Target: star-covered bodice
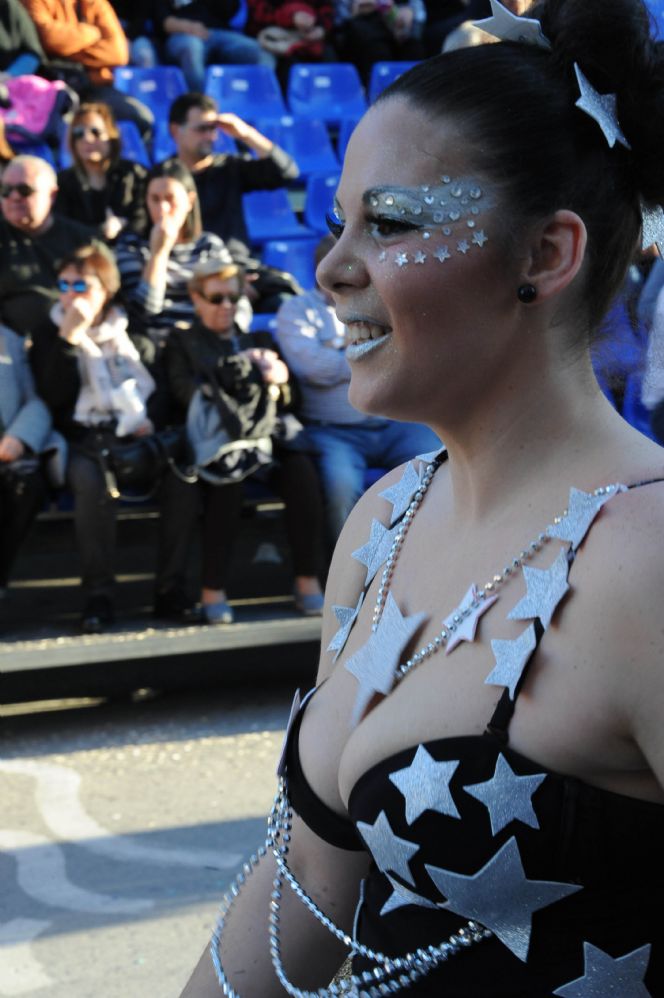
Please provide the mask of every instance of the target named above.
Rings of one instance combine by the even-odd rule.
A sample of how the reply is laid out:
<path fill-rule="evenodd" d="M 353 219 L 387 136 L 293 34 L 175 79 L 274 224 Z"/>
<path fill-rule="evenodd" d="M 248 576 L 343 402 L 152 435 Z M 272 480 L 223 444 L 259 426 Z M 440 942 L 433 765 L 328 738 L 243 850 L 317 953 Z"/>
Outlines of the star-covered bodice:
<path fill-rule="evenodd" d="M 373 859 L 357 921 L 358 937 L 368 945 L 393 955 L 439 943 L 471 918 L 493 931 L 493 938 L 447 963 L 407 992 L 411 994 L 503 998 L 537 998 L 557 994 L 577 998 L 619 995 L 624 998 L 664 995 L 664 946 L 658 926 L 664 895 L 664 807 L 596 789 L 575 779 L 548 771 L 489 735 L 442 739 L 411 747 L 373 766 L 356 783 L 349 798 L 349 814 Z"/>

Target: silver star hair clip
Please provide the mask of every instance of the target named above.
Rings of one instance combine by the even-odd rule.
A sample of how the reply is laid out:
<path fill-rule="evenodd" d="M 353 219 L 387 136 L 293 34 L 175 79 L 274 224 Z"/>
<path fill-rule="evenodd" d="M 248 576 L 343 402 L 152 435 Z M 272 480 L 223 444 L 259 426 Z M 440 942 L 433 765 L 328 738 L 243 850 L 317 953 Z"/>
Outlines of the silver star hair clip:
<path fill-rule="evenodd" d="M 658 203 L 651 206 L 642 200 L 641 202 L 642 224 L 642 249 L 646 249 L 653 244 L 657 246 L 660 256 L 664 258 L 664 211 Z"/>
<path fill-rule="evenodd" d="M 595 120 L 601 129 L 611 149 L 617 142 L 623 145 L 626 149 L 631 150 L 631 146 L 623 134 L 618 121 L 616 107 L 616 94 L 601 94 L 595 90 L 583 73 L 577 63 L 573 63 L 581 97 L 574 104 Z"/>
<path fill-rule="evenodd" d="M 533 45 L 547 50 L 551 50 L 551 44 L 542 31 L 541 25 L 538 20 L 515 15 L 498 0 L 490 0 L 492 12 L 491 17 L 474 22 L 474 26 L 501 40 Z"/>

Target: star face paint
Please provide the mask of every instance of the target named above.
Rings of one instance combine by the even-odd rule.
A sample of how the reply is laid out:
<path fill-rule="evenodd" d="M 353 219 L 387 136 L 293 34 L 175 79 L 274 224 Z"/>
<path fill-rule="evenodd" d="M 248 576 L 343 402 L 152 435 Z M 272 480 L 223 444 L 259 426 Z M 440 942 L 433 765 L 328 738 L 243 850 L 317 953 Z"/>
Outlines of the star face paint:
<path fill-rule="evenodd" d="M 383 186 L 370 189 L 363 194 L 363 203 L 369 211 L 372 223 L 377 226 L 391 223 L 419 231 L 430 252 L 419 251 L 410 255 L 400 252 L 390 254 L 384 250 L 379 259 L 402 268 L 410 263 L 422 265 L 429 259 L 443 263 L 455 253 L 465 255 L 473 248 L 482 248 L 488 240 L 486 232 L 477 226 L 482 216 L 491 206 L 491 198 L 474 178 L 455 178 L 443 174 L 440 184 L 415 187 Z M 452 244 L 442 242 L 439 237 L 454 237 Z"/>

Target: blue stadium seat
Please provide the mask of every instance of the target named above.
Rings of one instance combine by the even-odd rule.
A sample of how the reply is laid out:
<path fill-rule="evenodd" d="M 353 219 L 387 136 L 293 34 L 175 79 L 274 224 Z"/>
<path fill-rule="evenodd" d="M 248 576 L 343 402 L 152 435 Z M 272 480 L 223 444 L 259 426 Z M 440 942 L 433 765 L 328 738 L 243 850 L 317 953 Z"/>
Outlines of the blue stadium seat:
<path fill-rule="evenodd" d="M 315 276 L 314 252 L 319 240 L 317 236 L 313 239 L 280 240 L 267 242 L 263 247 L 262 260 L 264 264 L 291 273 L 299 282 L 306 291 L 316 287 Z"/>
<path fill-rule="evenodd" d="M 359 121 L 359 116 L 343 118 L 339 123 L 339 127 L 337 137 L 337 155 L 339 160 L 342 165 L 345 154 L 347 145 L 351 135 Z"/>
<path fill-rule="evenodd" d="M 121 138 L 121 154 L 123 158 L 137 162 L 149 169 L 152 164 L 149 154 L 146 148 L 137 125 L 132 121 L 119 121 L 118 126 Z"/>
<path fill-rule="evenodd" d="M 273 337 L 276 329 L 276 314 L 268 313 L 255 313 L 252 317 L 248 332 L 266 331 L 270 332 Z"/>
<path fill-rule="evenodd" d="M 49 145 L 43 142 L 18 142 L 12 138 L 11 145 L 17 155 L 29 155 L 38 157 L 46 161 L 57 170 L 59 168 L 53 151 Z"/>
<path fill-rule="evenodd" d="M 301 175 L 305 177 L 314 172 L 322 172 L 338 169 L 338 163 L 326 125 L 323 121 L 299 119 L 287 115 L 277 119 L 260 119 L 256 121 L 257 129 L 291 155 L 298 165 Z"/>
<path fill-rule="evenodd" d="M 276 75 L 272 69 L 263 65 L 209 65 L 206 72 L 205 92 L 217 102 L 220 112 L 229 112 L 237 114 L 241 118 L 253 121 L 258 117 L 264 118 L 279 117 L 287 113 Z"/>
<path fill-rule="evenodd" d="M 287 99 L 291 113 L 295 116 L 337 122 L 346 117 L 353 116 L 361 116 L 366 110 L 366 99 L 359 75 L 355 66 L 345 63 L 303 64 L 295 64 L 290 70 L 287 89 Z"/>
<path fill-rule="evenodd" d="M 334 196 L 339 182 L 340 175 L 338 171 L 322 174 L 315 174 L 309 177 L 307 181 L 304 214 L 304 219 L 307 225 L 319 233 L 325 233 L 329 231 L 325 216 L 332 210 Z"/>
<path fill-rule="evenodd" d="M 280 189 L 272 191 L 256 191 L 243 195 L 243 204 L 245 219 L 251 243 L 261 244 L 273 240 L 310 237 L 314 233 L 298 221 L 292 208 L 285 190 Z"/>
<path fill-rule="evenodd" d="M 156 118 L 162 117 L 176 97 L 187 92 L 187 86 L 181 70 L 175 66 L 160 66 L 149 68 L 127 66 L 114 69 L 114 83 L 118 90 L 141 101 L 152 110 Z"/>
<path fill-rule="evenodd" d="M 372 68 L 368 90 L 369 102 L 373 103 L 378 95 L 397 78 L 418 63 L 411 61 L 384 61 L 375 63 Z"/>

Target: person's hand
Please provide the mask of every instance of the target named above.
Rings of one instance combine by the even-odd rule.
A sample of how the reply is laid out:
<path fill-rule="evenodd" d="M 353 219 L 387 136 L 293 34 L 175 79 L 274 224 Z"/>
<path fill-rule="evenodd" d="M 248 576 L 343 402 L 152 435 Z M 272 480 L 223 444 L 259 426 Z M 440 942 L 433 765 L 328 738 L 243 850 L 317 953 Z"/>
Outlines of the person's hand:
<path fill-rule="evenodd" d="M 115 215 L 111 209 L 107 207 L 105 220 L 102 224 L 102 229 L 105 240 L 114 240 L 117 236 L 127 224 L 127 219 L 119 216 Z"/>
<path fill-rule="evenodd" d="M 12 435 L 6 434 L 0 440 L 0 461 L 5 462 L 11 462 L 23 456 L 25 452 L 25 446 L 22 441 Z"/>
<path fill-rule="evenodd" d="M 165 253 L 167 256 L 172 251 L 189 212 L 188 209 L 174 209 L 173 211 L 163 216 L 161 220 L 153 226 L 150 234 L 149 245 L 151 254 Z"/>
<path fill-rule="evenodd" d="M 300 32 L 308 32 L 315 24 L 315 17 L 311 12 L 305 11 L 297 11 L 293 16 L 293 27 Z"/>
<path fill-rule="evenodd" d="M 86 337 L 88 331 L 92 325 L 95 317 L 93 306 L 83 295 L 79 297 L 73 297 L 64 310 L 63 318 L 59 328 L 59 336 L 71 345 L 79 346 Z"/>
<path fill-rule="evenodd" d="M 237 140 L 245 141 L 255 130 L 241 118 L 237 115 L 229 112 L 218 115 L 216 120 L 219 128 L 230 137 Z"/>
<path fill-rule="evenodd" d="M 138 426 L 133 432 L 134 436 L 142 437 L 152 435 L 154 432 L 154 425 L 150 419 L 146 419 L 143 423 Z"/>
<path fill-rule="evenodd" d="M 278 385 L 287 383 L 289 379 L 289 373 L 286 364 L 281 360 L 276 352 L 268 349 L 252 348 L 243 352 L 249 359 L 259 367 L 264 380 L 268 384 Z"/>

